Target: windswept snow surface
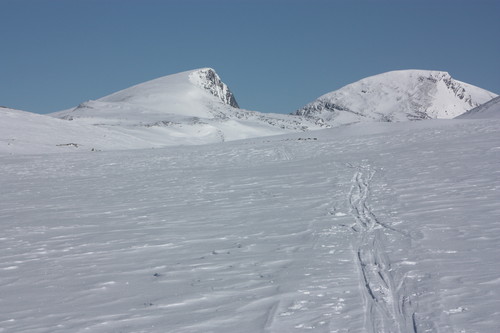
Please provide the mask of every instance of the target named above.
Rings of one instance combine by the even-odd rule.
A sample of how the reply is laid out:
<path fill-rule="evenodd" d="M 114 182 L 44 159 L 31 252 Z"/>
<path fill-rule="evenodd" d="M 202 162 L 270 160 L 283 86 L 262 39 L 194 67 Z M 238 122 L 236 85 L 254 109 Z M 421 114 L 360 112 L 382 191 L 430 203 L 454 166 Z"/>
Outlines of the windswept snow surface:
<path fill-rule="evenodd" d="M 500 158 L 499 120 L 434 120 L 421 122 L 361 124 L 313 132 L 208 145 L 127 151 L 13 156 L 0 156 L 0 259 L 0 333 L 113 332 L 396 332 L 400 333 L 433 332 L 497 333 L 500 326 Z"/>
<path fill-rule="evenodd" d="M 426 119 L 451 119 L 496 97 L 497 95 L 481 88 L 453 79 L 448 72 L 422 70 L 401 70 L 384 73 L 366 78 L 324 95 L 293 113 L 313 120 L 332 126 L 336 126 L 360 122 L 395 122 Z"/>

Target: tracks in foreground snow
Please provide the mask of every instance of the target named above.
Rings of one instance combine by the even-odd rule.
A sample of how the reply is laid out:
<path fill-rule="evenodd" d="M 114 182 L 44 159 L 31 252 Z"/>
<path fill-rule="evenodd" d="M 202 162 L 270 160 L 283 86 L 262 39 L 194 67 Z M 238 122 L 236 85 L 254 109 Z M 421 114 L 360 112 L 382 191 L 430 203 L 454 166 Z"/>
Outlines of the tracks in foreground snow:
<path fill-rule="evenodd" d="M 392 268 L 388 257 L 383 248 L 384 232 L 391 232 L 403 237 L 404 234 L 388 225 L 379 221 L 367 204 L 370 191 L 370 184 L 376 172 L 368 166 L 348 166 L 357 169 L 351 181 L 352 183 L 348 198 L 350 213 L 355 218 L 355 223 L 351 228 L 359 235 L 355 246 L 356 260 L 359 270 L 365 310 L 365 326 L 369 333 L 417 333 L 417 327 L 414 310 L 410 296 L 405 293 L 405 278 L 397 279 Z"/>

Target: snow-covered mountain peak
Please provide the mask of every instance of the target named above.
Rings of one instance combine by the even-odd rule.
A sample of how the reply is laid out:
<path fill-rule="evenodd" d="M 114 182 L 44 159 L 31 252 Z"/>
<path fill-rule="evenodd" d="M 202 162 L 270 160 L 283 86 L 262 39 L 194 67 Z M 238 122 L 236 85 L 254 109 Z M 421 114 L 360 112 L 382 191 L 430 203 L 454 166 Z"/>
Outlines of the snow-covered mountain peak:
<path fill-rule="evenodd" d="M 206 93 L 217 98 L 218 101 L 233 107 L 238 107 L 236 100 L 229 88 L 220 78 L 212 68 L 202 68 L 183 72 L 154 79 L 117 92 L 99 99 L 99 101 L 106 102 L 121 102 L 138 103 L 142 104 L 149 101 L 156 103 L 166 101 L 170 102 L 174 99 L 185 99 L 185 98 L 201 100 Z"/>
<path fill-rule="evenodd" d="M 434 118 L 453 118 L 497 96 L 493 93 L 472 85 L 453 79 L 449 73 L 442 71 L 416 70 L 398 70 L 369 77 L 348 85 L 338 90 L 326 94 L 293 113 L 333 125 L 338 125 L 366 121 L 397 121 L 416 120 Z"/>
<path fill-rule="evenodd" d="M 195 84 L 203 88 L 219 99 L 224 103 L 236 108 L 240 108 L 233 94 L 230 90 L 228 86 L 222 81 L 214 69 L 210 68 L 203 68 L 196 70 L 192 71 L 189 75 L 189 79 Z"/>
<path fill-rule="evenodd" d="M 55 113 L 54 116 L 69 119 L 81 118 L 106 119 L 127 119 L 136 122 L 148 122 L 153 118 L 157 121 L 163 119 L 166 114 L 188 117 L 196 117 L 209 118 L 213 117 L 213 110 L 223 106 L 232 109 L 239 107 L 234 96 L 228 87 L 212 68 L 202 68 L 157 78 L 119 91 L 98 99 L 85 102 L 73 109 Z"/>
<path fill-rule="evenodd" d="M 140 138 L 154 147 L 166 145 L 187 144 L 199 144 L 234 140 L 252 137 L 267 136 L 302 131 L 320 127 L 307 119 L 281 114 L 266 114 L 240 109 L 236 100 L 229 88 L 212 68 L 202 68 L 158 78 L 139 84 L 98 99 L 85 102 L 72 109 L 54 113 L 50 116 L 72 121 L 79 124 L 103 127 L 114 132 Z"/>

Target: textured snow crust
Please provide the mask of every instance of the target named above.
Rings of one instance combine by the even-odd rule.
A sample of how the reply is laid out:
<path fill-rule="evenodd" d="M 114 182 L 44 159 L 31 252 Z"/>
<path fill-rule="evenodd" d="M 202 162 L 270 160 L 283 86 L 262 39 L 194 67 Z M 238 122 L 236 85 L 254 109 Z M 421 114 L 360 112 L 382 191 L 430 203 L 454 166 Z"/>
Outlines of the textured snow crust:
<path fill-rule="evenodd" d="M 498 333 L 500 301 L 500 205 L 500 123 L 496 120 L 434 120 L 421 122 L 360 124 L 332 129 L 208 145 L 122 151 L 0 156 L 0 296 L 0 333 L 117 332 L 232 332 L 465 332 Z"/>
<path fill-rule="evenodd" d="M 453 118 L 498 96 L 493 93 L 466 83 L 455 80 L 447 72 L 418 70 L 403 70 L 389 72 L 366 78 L 324 95 L 293 113 L 295 114 L 308 117 L 317 121 L 334 126 L 352 123 L 370 121 L 379 121 L 394 122 L 437 118 L 448 119 Z"/>

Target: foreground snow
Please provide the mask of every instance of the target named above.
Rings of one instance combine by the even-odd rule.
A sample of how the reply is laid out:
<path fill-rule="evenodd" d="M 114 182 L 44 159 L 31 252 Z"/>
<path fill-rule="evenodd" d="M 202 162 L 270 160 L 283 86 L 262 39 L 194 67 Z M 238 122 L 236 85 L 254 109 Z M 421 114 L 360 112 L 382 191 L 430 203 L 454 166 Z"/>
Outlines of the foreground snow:
<path fill-rule="evenodd" d="M 500 304 L 500 269 L 497 264 L 500 253 L 500 122 L 492 120 L 453 120 L 393 124 L 379 123 L 350 126 L 320 131 L 211 145 L 128 151 L 0 157 L 0 220 L 2 231 L 0 238 L 0 332 L 270 332 L 498 332 Z"/>

